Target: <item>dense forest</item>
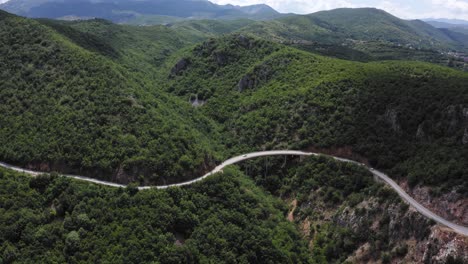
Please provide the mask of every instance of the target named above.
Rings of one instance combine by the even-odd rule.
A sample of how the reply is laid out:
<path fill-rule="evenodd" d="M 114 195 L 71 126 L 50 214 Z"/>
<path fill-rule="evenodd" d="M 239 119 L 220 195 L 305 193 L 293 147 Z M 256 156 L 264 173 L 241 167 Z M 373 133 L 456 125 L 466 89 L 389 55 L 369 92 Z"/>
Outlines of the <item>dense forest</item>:
<path fill-rule="evenodd" d="M 0 66 L 0 108 L 2 115 L 0 122 L 0 155 L 2 160 L 40 169 L 87 174 L 98 177 L 123 182 L 137 181 L 144 182 L 156 182 L 177 181 L 198 175 L 213 165 L 216 155 L 213 142 L 216 128 L 211 121 L 200 115 L 183 102 L 156 89 L 152 89 L 154 85 L 150 78 L 142 78 L 107 58 L 77 45 L 69 39 L 34 21 L 0 13 L 0 42 L 0 53 L 2 60 Z M 93 45 L 97 48 L 109 51 L 105 46 Z M 88 43 L 99 43 L 91 38 Z"/>
<path fill-rule="evenodd" d="M 426 219 L 406 204 L 389 188 L 375 181 L 364 168 L 322 157 L 296 158 L 289 157 L 261 158 L 244 162 L 196 184 L 181 188 L 138 191 L 137 186 L 174 183 L 199 177 L 229 157 L 259 150 L 290 149 L 320 152 L 355 159 L 385 172 L 405 186 L 429 188 L 431 198 L 455 193 L 460 200 L 468 198 L 468 73 L 436 64 L 446 64 L 447 57 L 425 46 L 414 50 L 370 37 L 362 32 L 352 33 L 366 39 L 370 45 L 343 46 L 339 43 L 346 35 L 341 34 L 338 42 L 314 43 L 317 31 L 297 33 L 284 26 L 302 25 L 317 30 L 330 29 L 331 24 L 347 25 L 347 20 L 334 19 L 326 13 L 311 16 L 279 19 L 268 24 L 246 20 L 222 21 L 189 21 L 163 26 L 139 27 L 115 24 L 101 19 L 71 22 L 22 18 L 0 10 L 0 161 L 49 173 L 34 178 L 0 168 L 0 263 L 360 263 L 374 262 L 389 263 L 462 263 L 467 260 L 466 247 L 456 235 Z M 387 29 L 376 26 L 373 31 L 399 32 L 391 38 L 415 40 L 413 34 L 430 34 L 430 28 L 416 28 L 418 22 L 405 23 L 384 15 Z M 127 184 L 128 188 L 110 188 L 63 178 L 60 173 L 71 173 Z M 313 43 L 287 42 L 287 36 L 309 38 Z M 406 58 L 432 62 L 402 61 Z"/>
<path fill-rule="evenodd" d="M 230 155 L 252 150 L 282 148 L 309 149 L 350 148 L 373 165 L 389 171 L 392 176 L 407 178 L 413 184 L 437 185 L 443 193 L 456 186 L 459 192 L 466 194 L 467 157 L 466 136 L 467 114 L 467 74 L 429 64 L 397 61 L 362 63 L 327 58 L 243 34 L 234 34 L 208 39 L 201 44 L 191 45 L 213 34 L 202 27 L 192 31 L 185 26 L 170 28 L 159 26 L 134 29 L 130 26 L 118 26 L 102 20 L 62 23 L 49 20 L 28 20 L 1 12 L 1 18 L 2 58 L 1 96 L 2 107 L 0 156 L 2 160 L 37 169 L 79 173 L 122 182 L 156 183 L 173 182 L 195 177 Z M 218 34 L 234 30 L 219 22 L 214 30 Z M 207 104 L 200 108 L 193 108 L 187 102 L 196 98 Z M 446 166 L 432 161 L 442 161 Z"/>
<path fill-rule="evenodd" d="M 368 257 L 376 260 L 409 257 L 413 252 L 407 245 L 407 239 L 415 237 L 423 241 L 427 239 L 431 223 L 408 211 L 408 207 L 392 191 L 373 181 L 370 173 L 354 165 L 339 163 L 323 157 L 312 158 L 302 161 L 294 159 L 288 161 L 288 167 L 281 166 L 282 159 L 270 160 L 272 174 L 266 173 L 261 160 L 245 164 L 244 168 L 253 178 L 247 176 L 236 168 L 228 168 L 223 172 L 191 187 L 139 191 L 131 186 L 124 189 L 98 186 L 93 184 L 78 182 L 52 174 L 33 178 L 1 169 L 0 220 L 3 224 L 0 228 L 0 258 L 3 262 L 78 263 L 100 262 L 127 263 L 342 263 L 362 244 L 369 243 L 373 244 L 373 253 Z M 286 196 L 299 202 L 293 219 L 287 220 L 286 216 L 291 209 L 279 198 Z M 356 224 L 344 218 L 340 220 L 343 210 L 356 211 L 360 214 L 358 221 L 359 231 L 352 226 Z M 399 221 L 408 223 L 395 226 L 386 208 L 402 212 Z M 293 225 L 308 217 L 312 223 L 306 234 Z M 362 208 L 370 201 L 386 205 L 386 207 Z M 378 218 L 380 229 L 370 230 L 368 224 Z M 323 217 L 323 210 L 327 210 L 331 218 Z M 312 208 L 310 199 L 315 200 Z"/>
<path fill-rule="evenodd" d="M 447 190 L 455 186 L 464 186 L 457 190 L 467 196 L 468 156 L 465 137 L 467 125 L 468 74 L 433 65 L 413 62 L 386 62 L 358 63 L 327 58 L 296 50 L 256 38 L 235 34 L 223 38 L 211 39 L 170 61 L 169 66 L 175 65 L 168 74 L 167 90 L 186 99 L 196 97 L 208 102 L 202 109 L 206 114 L 224 126 L 227 148 L 236 153 L 240 153 L 258 149 L 316 149 L 351 148 L 355 153 L 367 158 L 368 162 L 374 166 L 388 170 L 392 176 L 408 177 L 411 184 L 423 183 Z"/>
<path fill-rule="evenodd" d="M 236 169 L 227 169 L 224 173 L 188 188 L 173 188 L 163 191 L 157 190 L 139 191 L 134 188 L 118 189 L 76 182 L 55 175 L 32 178 L 3 170 L 0 171 L 1 191 L 0 226 L 0 252 L 4 263 L 33 261 L 43 263 L 88 263 L 92 262 L 121 263 L 312 263 L 305 243 L 294 226 L 284 216 L 288 208 L 278 199 L 268 195 Z"/>
<path fill-rule="evenodd" d="M 195 46 L 189 46 L 211 35 L 204 29 L 190 31 L 187 27 L 167 28 L 160 26 L 133 29 L 129 26 L 118 26 L 102 20 L 62 23 L 49 20 L 32 21 L 2 13 L 2 43 L 3 68 L 1 83 L 2 116 L 0 157 L 5 161 L 40 169 L 82 173 L 123 182 L 158 183 L 178 181 L 199 175 L 227 156 L 257 149 L 290 148 L 305 149 L 350 147 L 377 167 L 389 170 L 395 177 L 407 177 L 413 185 L 419 183 L 437 185 L 446 192 L 453 186 L 466 185 L 458 191 L 466 194 L 467 157 L 466 140 L 467 74 L 424 63 L 396 62 L 359 63 L 323 57 L 243 34 L 232 34 L 207 40 Z M 196 98 L 208 103 L 198 110 L 185 103 Z M 218 33 L 232 30 L 220 23 Z M 432 160 L 444 161 L 445 167 Z"/>

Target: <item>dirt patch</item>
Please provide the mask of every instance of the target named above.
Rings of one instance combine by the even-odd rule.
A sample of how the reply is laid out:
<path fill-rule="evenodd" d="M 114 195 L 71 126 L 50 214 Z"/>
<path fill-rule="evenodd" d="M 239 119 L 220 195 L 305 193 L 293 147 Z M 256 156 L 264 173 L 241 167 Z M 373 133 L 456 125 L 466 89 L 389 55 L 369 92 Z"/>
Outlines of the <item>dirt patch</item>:
<path fill-rule="evenodd" d="M 300 228 L 301 230 L 302 235 L 307 238 L 311 237 L 310 236 L 311 230 L 311 223 L 309 219 L 307 217 L 301 224 Z"/>
<path fill-rule="evenodd" d="M 294 222 L 294 213 L 297 207 L 297 199 L 295 199 L 291 202 L 290 206 L 292 206 L 292 208 L 288 214 L 287 218 L 289 222 Z"/>

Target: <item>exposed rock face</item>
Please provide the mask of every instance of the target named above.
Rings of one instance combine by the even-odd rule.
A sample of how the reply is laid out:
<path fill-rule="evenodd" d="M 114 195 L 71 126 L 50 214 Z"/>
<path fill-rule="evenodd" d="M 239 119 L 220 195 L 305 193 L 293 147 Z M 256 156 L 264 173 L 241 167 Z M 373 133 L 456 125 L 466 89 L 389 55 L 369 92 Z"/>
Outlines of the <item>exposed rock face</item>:
<path fill-rule="evenodd" d="M 268 61 L 254 68 L 253 72 L 247 74 L 242 77 L 238 84 L 238 90 L 241 92 L 247 89 L 255 88 L 262 84 L 266 83 L 271 80 L 274 76 L 276 71 L 273 65 L 278 65 L 281 67 L 288 65 L 291 60 L 283 59 L 281 60 L 274 60 Z"/>
<path fill-rule="evenodd" d="M 385 114 L 385 120 L 390 124 L 393 131 L 398 132 L 402 129 L 401 128 L 398 122 L 398 112 L 394 109 L 388 109 Z"/>
<path fill-rule="evenodd" d="M 204 42 L 198 46 L 194 50 L 194 55 L 201 57 L 205 57 L 214 56 L 218 64 L 225 65 L 223 62 L 227 59 L 229 59 L 229 54 L 226 54 L 225 50 L 218 50 L 219 46 L 215 39 L 211 39 Z M 232 43 L 237 46 L 241 47 L 245 49 L 253 49 L 256 44 L 256 40 L 252 38 L 247 37 L 243 35 L 236 35 L 238 36 L 233 36 Z"/>
<path fill-rule="evenodd" d="M 239 81 L 238 86 L 238 91 L 242 92 L 243 91 L 247 89 L 251 89 L 255 87 L 256 85 L 256 81 L 255 77 L 249 74 L 248 74 L 244 76 L 243 76 L 241 80 Z"/>
<path fill-rule="evenodd" d="M 228 64 L 229 62 L 229 54 L 228 54 L 225 52 L 217 52 L 214 54 L 216 61 L 217 65 L 220 66 L 224 66 Z"/>
<path fill-rule="evenodd" d="M 190 96 L 189 103 L 194 107 L 198 107 L 202 106 L 207 102 L 204 100 L 202 100 L 198 98 L 198 95 L 196 95 L 195 98 L 191 97 Z"/>
<path fill-rule="evenodd" d="M 464 117 L 466 118 L 464 119 L 468 119 L 468 108 L 463 108 L 462 112 Z"/>
<path fill-rule="evenodd" d="M 416 133 L 416 137 L 420 139 L 422 139 L 426 137 L 426 135 L 424 131 L 423 124 L 420 124 L 418 127 L 418 129 Z"/>
<path fill-rule="evenodd" d="M 449 132 L 454 132 L 459 122 L 457 115 L 456 106 L 450 106 L 446 109 L 446 113 L 449 121 L 449 127 L 448 125 Z"/>
<path fill-rule="evenodd" d="M 461 235 L 458 235 L 443 228 L 437 226 L 432 228 L 430 236 L 425 246 L 425 250 L 423 258 L 423 263 L 437 264 L 450 263 L 468 263 L 468 238 Z"/>
<path fill-rule="evenodd" d="M 457 234 L 446 228 L 438 225 L 433 225 L 431 221 L 423 216 L 413 208 L 402 203 L 376 197 L 369 197 L 355 206 L 348 205 L 343 209 L 336 210 L 339 207 L 329 207 L 318 199 L 306 201 L 298 204 L 296 210 L 291 210 L 288 219 L 293 219 L 298 225 L 304 238 L 309 240 L 309 246 L 313 249 L 316 237 L 316 228 L 312 227 L 328 222 L 332 222 L 336 225 L 350 229 L 352 233 L 361 238 L 360 243 L 348 257 L 347 261 L 351 263 L 382 263 L 384 255 L 388 263 L 427 263 L 431 264 L 448 263 L 468 263 L 468 238 Z M 322 216 L 314 219 L 304 213 L 311 209 Z"/>
<path fill-rule="evenodd" d="M 431 193 L 430 188 L 428 187 L 417 186 L 411 189 L 409 187 L 407 182 L 401 182 L 400 186 L 407 192 L 416 200 L 437 214 L 458 224 L 468 226 L 468 198 L 464 198 L 463 195 L 455 191 L 443 194 L 443 195 L 435 197 Z"/>
<path fill-rule="evenodd" d="M 171 70 L 171 75 L 173 76 L 180 75 L 183 71 L 187 69 L 190 64 L 190 60 L 184 58 L 180 60 L 179 60 L 176 64 Z"/>
<path fill-rule="evenodd" d="M 239 35 L 237 39 L 238 39 L 239 44 L 243 47 L 247 49 L 251 49 L 253 45 L 253 43 L 250 38 L 246 37 L 243 35 Z"/>
<path fill-rule="evenodd" d="M 464 134 L 462 140 L 462 142 L 464 145 L 468 144 L 468 128 L 465 128 Z"/>
<path fill-rule="evenodd" d="M 442 134 L 446 136 L 451 136 L 456 135 L 458 139 L 458 144 L 468 144 L 468 127 L 468 108 L 462 105 L 450 105 L 431 116 L 426 117 L 424 121 L 420 123 L 415 133 L 417 139 L 432 140 L 439 138 Z M 398 113 L 388 109 L 384 117 L 388 123 L 392 125 L 392 129 L 398 128 Z"/>
<path fill-rule="evenodd" d="M 375 200 L 369 200 L 361 203 L 357 208 L 363 208 L 368 213 L 360 214 L 354 210 L 347 208 L 334 220 L 340 225 L 348 227 L 358 234 L 385 233 L 388 237 L 389 243 L 395 247 L 390 252 L 401 252 L 392 254 L 391 263 L 447 263 L 454 260 L 458 263 L 468 263 L 468 238 L 457 234 L 443 227 L 436 225 L 428 229 L 429 221 L 411 207 L 406 211 L 396 204 L 383 205 Z M 375 259 L 375 251 L 368 242 L 360 246 L 347 260 L 352 263 L 380 263 L 379 259 Z M 382 214 L 377 213 L 382 205 L 386 213 Z M 388 227 L 384 227 L 387 222 Z M 401 251 L 402 247 L 406 250 Z"/>

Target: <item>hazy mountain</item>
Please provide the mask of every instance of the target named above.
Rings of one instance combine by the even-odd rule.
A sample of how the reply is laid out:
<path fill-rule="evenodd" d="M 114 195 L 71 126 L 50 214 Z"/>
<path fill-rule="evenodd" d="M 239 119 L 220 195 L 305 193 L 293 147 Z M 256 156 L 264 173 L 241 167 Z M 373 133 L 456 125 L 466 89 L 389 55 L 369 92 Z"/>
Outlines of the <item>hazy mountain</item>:
<path fill-rule="evenodd" d="M 347 55 L 343 58 L 356 58 L 365 60 L 368 55 L 383 59 L 408 58 L 417 53 L 434 53 L 421 55 L 423 56 L 437 57 L 441 51 L 454 50 L 463 50 L 468 47 L 468 43 L 459 37 L 455 37 L 449 32 L 436 28 L 420 20 L 402 20 L 384 11 L 372 8 L 351 9 L 345 8 L 319 12 L 307 15 L 294 15 L 276 19 L 272 21 L 261 21 L 252 24 L 242 29 L 243 32 L 248 32 L 269 40 L 294 45 L 302 48 L 326 50 L 324 54 L 336 56 L 342 53 L 352 54 L 351 57 Z"/>
<path fill-rule="evenodd" d="M 37 1 L 31 0 L 12 0 L 1 5 L 0 8 L 12 13 L 28 17 L 35 17 L 59 19 L 75 19 L 102 18 L 111 20 L 115 22 L 130 22 L 136 19 L 138 20 L 147 19 L 159 21 L 161 19 L 154 17 L 164 16 L 178 18 L 201 18 L 224 19 L 251 18 L 252 19 L 268 19 L 280 16 L 278 12 L 266 5 L 256 5 L 243 7 L 230 5 L 219 5 L 206 1 L 182 0 L 145 0 L 141 1 L 131 0 L 120 0 L 116 1 L 102 0 L 41 0 Z"/>
<path fill-rule="evenodd" d="M 438 24 L 443 24 L 448 25 L 446 24 L 453 25 L 468 25 L 468 21 L 464 20 L 456 19 L 421 19 L 424 21 L 430 24 L 435 24 L 440 23 Z"/>

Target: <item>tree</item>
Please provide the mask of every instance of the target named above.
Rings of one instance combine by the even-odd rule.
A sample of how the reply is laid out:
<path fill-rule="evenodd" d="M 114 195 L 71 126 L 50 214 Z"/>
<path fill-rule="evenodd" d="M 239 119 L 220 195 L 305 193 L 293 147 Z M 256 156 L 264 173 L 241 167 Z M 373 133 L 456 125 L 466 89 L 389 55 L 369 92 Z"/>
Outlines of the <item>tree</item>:
<path fill-rule="evenodd" d="M 80 241 L 80 237 L 77 231 L 71 231 L 71 232 L 67 234 L 65 242 L 65 253 L 68 255 L 74 255 L 74 254 L 79 248 Z"/>

